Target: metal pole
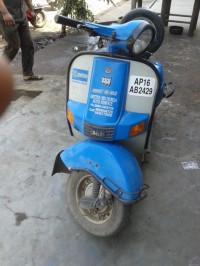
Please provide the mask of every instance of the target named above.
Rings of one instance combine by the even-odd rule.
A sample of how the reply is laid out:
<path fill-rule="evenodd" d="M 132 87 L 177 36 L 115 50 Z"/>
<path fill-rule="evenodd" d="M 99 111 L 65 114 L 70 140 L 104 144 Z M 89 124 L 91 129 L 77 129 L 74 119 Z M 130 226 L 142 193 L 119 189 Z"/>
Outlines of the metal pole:
<path fill-rule="evenodd" d="M 132 0 L 131 5 L 131 9 L 137 8 L 136 7 L 136 1 L 138 0 Z"/>
<path fill-rule="evenodd" d="M 138 0 L 138 7 L 142 7 L 142 0 Z"/>
<path fill-rule="evenodd" d="M 196 28 L 198 17 L 200 9 L 200 0 L 195 0 L 193 10 L 192 16 L 189 29 L 188 34 L 189 37 L 192 37 L 193 35 L 193 33 Z"/>
<path fill-rule="evenodd" d="M 168 21 L 170 13 L 171 1 L 172 0 L 164 0 L 162 1 L 161 14 L 161 18 L 163 22 L 164 26 L 168 26 Z"/>
<path fill-rule="evenodd" d="M 136 4 L 138 1 L 138 7 L 142 7 L 142 0 L 132 0 L 131 5 L 131 9 L 132 9 L 136 8 Z"/>

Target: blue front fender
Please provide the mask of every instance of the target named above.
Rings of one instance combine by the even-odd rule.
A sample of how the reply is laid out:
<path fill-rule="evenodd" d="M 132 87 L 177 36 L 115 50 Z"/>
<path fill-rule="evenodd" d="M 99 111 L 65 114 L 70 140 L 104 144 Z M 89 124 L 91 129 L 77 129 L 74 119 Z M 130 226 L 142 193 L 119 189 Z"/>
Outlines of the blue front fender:
<path fill-rule="evenodd" d="M 70 147 L 60 153 L 60 158 L 62 162 L 66 168 L 66 172 L 70 172 L 72 170 L 83 170 L 89 172 L 97 178 L 103 186 L 107 188 L 112 194 L 120 200 L 126 203 L 130 203 L 138 199 L 140 195 L 141 191 L 143 187 L 143 179 L 141 171 L 138 163 L 134 156 L 126 149 L 119 145 L 120 144 L 105 142 L 100 142 L 92 140 L 86 140 L 77 143 Z M 53 174 L 54 173 L 59 172 L 54 170 Z"/>

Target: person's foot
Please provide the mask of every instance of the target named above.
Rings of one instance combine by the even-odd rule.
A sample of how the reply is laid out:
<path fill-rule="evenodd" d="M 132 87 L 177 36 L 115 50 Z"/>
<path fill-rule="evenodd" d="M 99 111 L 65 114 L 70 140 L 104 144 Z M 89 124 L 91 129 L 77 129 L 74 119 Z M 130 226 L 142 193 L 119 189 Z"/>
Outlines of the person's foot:
<path fill-rule="evenodd" d="M 38 81 L 43 79 L 44 78 L 40 75 L 34 75 L 30 76 L 23 76 L 25 82 L 26 81 Z"/>

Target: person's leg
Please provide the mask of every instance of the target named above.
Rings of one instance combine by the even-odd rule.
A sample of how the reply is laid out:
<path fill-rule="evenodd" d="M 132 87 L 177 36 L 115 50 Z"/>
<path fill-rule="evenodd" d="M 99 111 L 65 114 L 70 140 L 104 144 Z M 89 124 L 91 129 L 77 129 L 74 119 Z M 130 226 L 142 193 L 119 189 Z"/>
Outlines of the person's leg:
<path fill-rule="evenodd" d="M 20 39 L 21 43 L 22 58 L 22 62 L 23 76 L 33 76 L 33 72 L 34 56 L 34 47 L 30 32 L 29 28 L 28 21 L 22 21 L 24 22 L 20 22 L 18 29 Z"/>
<path fill-rule="evenodd" d="M 12 61 L 16 55 L 19 49 L 20 45 L 20 40 L 18 32 L 18 24 L 16 24 L 13 26 L 7 26 L 3 23 L 1 23 L 1 30 L 4 37 L 7 43 L 7 44 L 4 49 L 4 55 L 10 60 L 8 61 Z"/>

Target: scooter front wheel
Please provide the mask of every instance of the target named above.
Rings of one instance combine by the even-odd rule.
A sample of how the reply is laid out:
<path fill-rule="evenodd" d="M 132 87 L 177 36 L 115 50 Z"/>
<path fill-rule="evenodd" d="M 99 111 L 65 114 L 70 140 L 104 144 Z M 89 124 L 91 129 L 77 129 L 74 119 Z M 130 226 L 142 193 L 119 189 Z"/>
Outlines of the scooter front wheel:
<path fill-rule="evenodd" d="M 69 177 L 67 184 L 67 200 L 68 206 L 72 214 L 77 222 L 87 231 L 92 234 L 96 236 L 103 237 L 109 237 L 115 235 L 121 231 L 125 226 L 129 220 L 131 209 L 131 205 L 124 205 L 118 200 L 114 197 L 103 187 L 100 184 L 96 186 L 96 183 L 98 183 L 93 175 L 87 172 L 83 171 L 72 171 Z M 95 192 L 98 197 L 94 198 L 94 190 L 96 190 Z"/>

